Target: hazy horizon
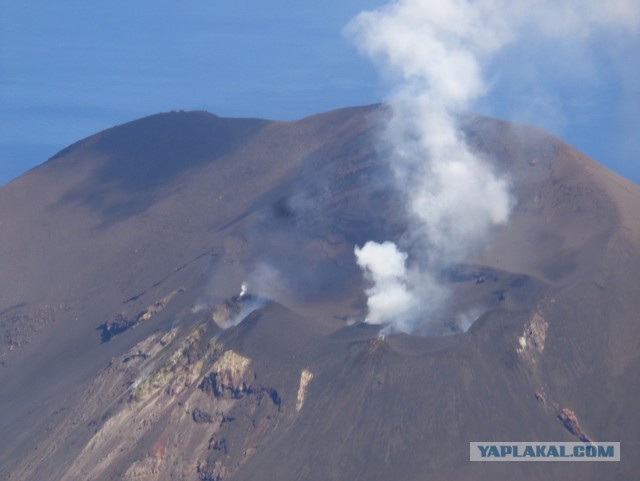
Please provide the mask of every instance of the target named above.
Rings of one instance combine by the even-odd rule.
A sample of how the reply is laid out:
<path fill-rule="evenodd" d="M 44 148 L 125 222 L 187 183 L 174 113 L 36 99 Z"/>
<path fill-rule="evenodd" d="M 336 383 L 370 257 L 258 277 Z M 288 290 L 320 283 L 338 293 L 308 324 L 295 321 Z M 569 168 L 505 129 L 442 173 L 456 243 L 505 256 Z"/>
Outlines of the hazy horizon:
<path fill-rule="evenodd" d="M 41 0 L 23 4 L 0 0 L 0 103 L 0 185 L 43 162 L 68 145 L 97 132 L 151 114 L 173 110 L 205 110 L 223 116 L 292 120 L 331 109 L 380 102 L 388 96 L 387 87 L 370 64 L 342 34 L 343 27 L 360 11 L 381 6 L 385 1 L 350 0 L 328 4 L 305 4 L 284 0 L 268 6 L 252 0 L 216 5 L 200 0 L 183 7 L 169 2 L 138 2 L 134 5 L 118 1 L 100 6 L 71 0 L 50 4 Z M 633 181 L 640 183 L 640 141 L 634 133 L 640 125 L 640 58 L 628 54 L 637 43 L 638 35 L 617 33 L 611 37 L 593 36 L 580 53 L 535 40 L 509 48 L 492 65 L 487 80 L 493 89 L 474 107 L 473 112 L 534 125 L 553 133 L 591 157 Z"/>

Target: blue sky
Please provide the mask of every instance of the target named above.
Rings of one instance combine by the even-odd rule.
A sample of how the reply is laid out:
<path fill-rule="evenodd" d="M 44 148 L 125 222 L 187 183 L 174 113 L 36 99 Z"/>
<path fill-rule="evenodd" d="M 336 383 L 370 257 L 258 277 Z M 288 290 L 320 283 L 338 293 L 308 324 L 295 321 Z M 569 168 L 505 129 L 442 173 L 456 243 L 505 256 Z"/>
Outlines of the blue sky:
<path fill-rule="evenodd" d="M 204 109 L 223 116 L 245 116 L 290 120 L 340 107 L 378 102 L 384 98 L 386 90 L 373 66 L 341 35 L 342 28 L 357 12 L 385 4 L 381 1 L 351 0 L 312 2 L 296 0 L 173 1 L 159 0 L 92 2 L 74 0 L 46 1 L 0 0 L 0 185 L 38 164 L 69 144 L 105 128 L 157 112 L 178 109 Z M 477 107 L 478 112 L 535 124 L 556 134 L 589 155 L 636 182 L 640 182 L 640 62 L 638 36 L 618 36 L 614 40 L 594 38 L 577 65 L 574 51 L 570 55 L 552 44 L 518 45 L 502 53 L 488 73 L 494 89 Z"/>

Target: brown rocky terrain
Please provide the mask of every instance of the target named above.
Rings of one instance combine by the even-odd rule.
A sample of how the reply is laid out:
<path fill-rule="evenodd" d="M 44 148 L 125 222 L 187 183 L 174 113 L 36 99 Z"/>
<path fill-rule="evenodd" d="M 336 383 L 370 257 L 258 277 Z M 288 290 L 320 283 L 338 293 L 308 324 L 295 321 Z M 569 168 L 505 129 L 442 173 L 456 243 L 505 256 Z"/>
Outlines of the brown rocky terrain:
<path fill-rule="evenodd" d="M 510 177 L 516 202 L 509 223 L 493 232 L 483 249 L 441 274 L 453 300 L 429 336 L 394 334 L 378 338 L 379 327 L 356 322 L 365 317 L 364 285 L 352 249 L 368 240 L 398 240 L 406 228 L 400 196 L 390 187 L 388 170 L 376 136 L 387 114 L 379 105 L 335 111 L 292 122 L 221 118 L 201 111 L 160 114 L 110 129 L 70 146 L 49 161 L 0 189 L 0 398 L 0 479 L 169 480 L 307 479 L 311 480 L 538 479 L 639 479 L 640 460 L 631 454 L 640 448 L 638 317 L 640 310 L 640 189 L 558 140 L 533 128 L 480 117 L 470 118 L 464 126 L 468 142 Z M 469 463 L 469 441 L 577 441 L 621 441 L 621 463 Z M 461 333 L 456 318 L 472 311 L 471 328 Z M 249 292 L 237 294 L 246 280 Z"/>

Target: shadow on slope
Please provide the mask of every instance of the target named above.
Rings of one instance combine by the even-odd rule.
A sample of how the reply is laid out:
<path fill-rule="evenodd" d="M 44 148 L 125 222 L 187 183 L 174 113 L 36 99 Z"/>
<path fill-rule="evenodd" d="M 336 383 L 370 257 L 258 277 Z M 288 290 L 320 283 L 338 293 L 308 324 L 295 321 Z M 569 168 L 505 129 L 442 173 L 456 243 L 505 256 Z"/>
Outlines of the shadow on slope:
<path fill-rule="evenodd" d="M 57 154 L 50 161 L 61 160 L 68 156 L 82 157 L 91 156 L 95 163 L 95 169 L 90 182 L 83 183 L 68 193 L 60 202 L 83 203 L 99 214 L 106 226 L 145 211 L 152 203 L 157 191 L 185 172 L 206 163 L 212 162 L 239 149 L 250 141 L 270 121 L 255 119 L 227 119 L 205 112 L 177 112 L 158 114 L 112 128 L 73 145 Z"/>

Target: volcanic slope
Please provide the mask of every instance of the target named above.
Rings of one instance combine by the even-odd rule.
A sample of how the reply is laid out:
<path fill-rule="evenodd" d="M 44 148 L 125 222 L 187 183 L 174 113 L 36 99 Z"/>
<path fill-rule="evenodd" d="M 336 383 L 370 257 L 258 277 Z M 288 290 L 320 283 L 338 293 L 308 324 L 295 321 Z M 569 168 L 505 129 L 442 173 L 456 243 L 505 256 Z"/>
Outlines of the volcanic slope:
<path fill-rule="evenodd" d="M 545 132 L 478 116 L 464 124 L 469 144 L 509 178 L 516 202 L 509 223 L 493 232 L 485 247 L 441 274 L 454 295 L 441 319 L 429 321 L 432 337 L 395 334 L 379 339 L 377 327 L 354 322 L 365 317 L 364 285 L 352 249 L 368 240 L 400 240 L 407 228 L 402 193 L 395 190 L 378 138 L 387 113 L 384 108 L 375 106 L 337 110 L 292 122 L 221 118 L 204 112 L 179 112 L 155 115 L 102 132 L 71 146 L 0 190 L 0 433 L 0 479 L 189 479 L 200 480 L 283 479 L 381 480 L 396 479 L 638 479 L 640 460 L 627 454 L 640 449 L 639 380 L 640 190 Z M 469 463 L 469 441 L 621 441 L 621 463 Z M 467 332 L 459 332 L 462 315 L 475 322 Z"/>

